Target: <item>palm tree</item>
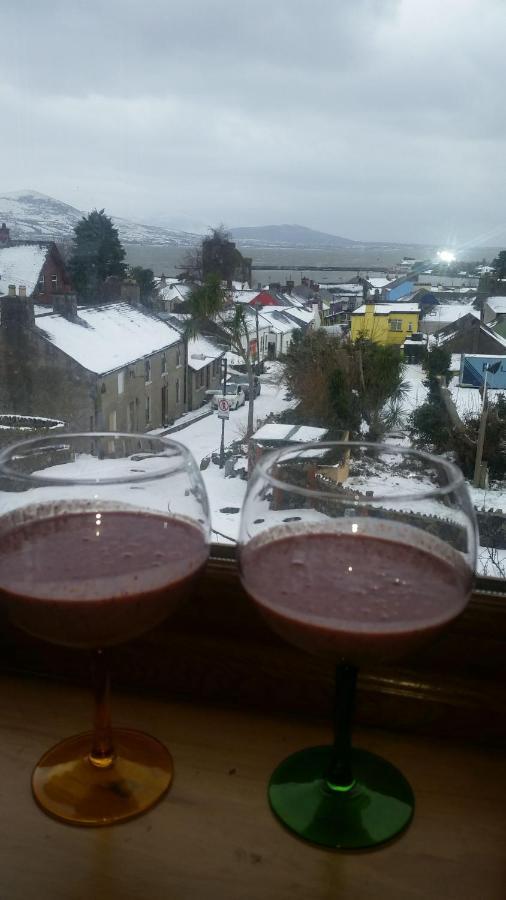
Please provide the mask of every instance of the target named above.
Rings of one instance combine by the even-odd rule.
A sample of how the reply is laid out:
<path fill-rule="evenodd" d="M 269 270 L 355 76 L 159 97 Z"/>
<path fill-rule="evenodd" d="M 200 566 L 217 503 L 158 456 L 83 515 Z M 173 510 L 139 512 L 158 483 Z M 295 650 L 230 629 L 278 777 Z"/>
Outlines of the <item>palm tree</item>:
<path fill-rule="evenodd" d="M 251 346 L 252 340 L 252 333 L 248 318 L 248 311 L 241 305 L 233 303 L 228 289 L 224 287 L 218 274 L 209 274 L 202 284 L 195 285 L 187 298 L 185 306 L 189 316 L 185 329 L 185 339 L 193 338 L 199 333 L 214 331 L 213 325 L 217 328 L 231 351 L 241 359 L 247 373 L 249 385 L 248 417 L 246 437 L 250 437 L 254 430 L 254 402 L 255 396 L 253 363 Z"/>

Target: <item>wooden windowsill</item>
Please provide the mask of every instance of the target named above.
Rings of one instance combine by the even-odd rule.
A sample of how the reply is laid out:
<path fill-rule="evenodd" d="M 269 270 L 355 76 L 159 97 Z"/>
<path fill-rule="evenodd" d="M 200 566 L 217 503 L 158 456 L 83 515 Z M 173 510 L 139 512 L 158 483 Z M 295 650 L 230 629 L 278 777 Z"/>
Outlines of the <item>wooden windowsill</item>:
<path fill-rule="evenodd" d="M 415 818 L 406 833 L 390 845 L 371 852 L 345 853 L 326 851 L 301 843 L 284 830 L 271 815 L 266 800 L 266 783 L 274 765 L 293 750 L 330 740 L 329 726 L 300 719 L 223 709 L 212 705 L 174 703 L 130 694 L 115 694 L 113 706 L 115 723 L 148 730 L 168 745 L 174 757 L 176 777 L 169 793 L 151 812 L 129 823 L 107 829 L 79 829 L 50 820 L 33 804 L 29 785 L 32 767 L 43 752 L 61 738 L 86 728 L 91 710 L 88 695 L 80 688 L 34 679 L 3 676 L 0 694 L 0 724 L 2 755 L 2 805 L 0 821 L 1 896 L 9 900 L 168 900 L 320 900 L 340 897 L 350 900 L 406 900 L 429 897 L 433 900 L 504 900 L 505 772 L 501 752 L 460 744 L 360 728 L 354 743 L 382 755 L 400 767 L 413 786 L 416 798 Z"/>
<path fill-rule="evenodd" d="M 174 617 L 146 636 L 110 651 L 114 683 L 126 689 L 143 690 L 168 698 L 223 704 L 232 707 L 282 715 L 293 714 L 317 720 L 330 716 L 333 694 L 333 668 L 326 662 L 309 656 L 281 641 L 264 623 L 243 592 L 232 549 L 212 558 L 188 602 Z M 497 747 L 506 746 L 506 597 L 480 586 L 463 615 L 444 635 L 421 654 L 394 665 L 385 665 L 360 672 L 357 705 L 358 724 L 438 738 L 448 738 Z M 43 644 L 12 630 L 6 622 L 0 620 L 0 666 L 7 672 L 40 674 L 85 684 L 88 678 L 87 654 Z"/>

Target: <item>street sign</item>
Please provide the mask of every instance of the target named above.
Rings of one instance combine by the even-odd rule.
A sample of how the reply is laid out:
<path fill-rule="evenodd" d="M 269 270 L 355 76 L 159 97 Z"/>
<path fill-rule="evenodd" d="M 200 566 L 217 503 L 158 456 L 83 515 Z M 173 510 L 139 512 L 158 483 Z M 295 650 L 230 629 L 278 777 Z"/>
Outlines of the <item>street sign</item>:
<path fill-rule="evenodd" d="M 218 409 L 217 414 L 219 418 L 225 419 L 229 419 L 230 406 L 229 401 L 225 398 L 220 398 L 218 401 Z"/>

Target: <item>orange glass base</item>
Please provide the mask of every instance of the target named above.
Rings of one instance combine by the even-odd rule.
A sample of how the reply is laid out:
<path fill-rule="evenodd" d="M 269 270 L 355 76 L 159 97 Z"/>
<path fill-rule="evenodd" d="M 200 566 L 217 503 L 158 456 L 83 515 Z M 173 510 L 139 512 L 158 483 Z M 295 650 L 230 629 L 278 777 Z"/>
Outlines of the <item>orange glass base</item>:
<path fill-rule="evenodd" d="M 89 761 L 93 733 L 89 732 L 68 738 L 45 753 L 33 771 L 32 788 L 36 802 L 48 814 L 67 823 L 86 826 L 104 826 L 128 820 L 152 808 L 167 791 L 173 778 L 173 764 L 171 755 L 164 745 L 150 735 L 137 731 L 125 729 L 112 729 L 115 754 L 113 764 L 106 768 L 98 768 Z"/>

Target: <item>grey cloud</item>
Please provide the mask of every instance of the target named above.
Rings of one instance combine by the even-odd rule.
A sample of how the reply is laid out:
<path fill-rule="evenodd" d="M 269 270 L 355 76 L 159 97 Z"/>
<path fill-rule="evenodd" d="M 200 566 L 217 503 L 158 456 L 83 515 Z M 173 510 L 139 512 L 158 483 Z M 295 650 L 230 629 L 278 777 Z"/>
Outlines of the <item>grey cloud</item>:
<path fill-rule="evenodd" d="M 139 218 L 176 209 L 205 221 L 248 225 L 289 219 L 358 238 L 429 240 L 436 230 L 487 231 L 501 223 L 506 193 L 500 177 L 506 135 L 503 108 L 505 5 L 494 0 L 449 0 L 441 6 L 434 0 L 317 0 L 304 11 L 291 0 L 231 2 L 191 0 L 174 7 L 165 0 L 90 2 L 49 2 L 43 5 L 20 0 L 2 12 L 2 46 L 14 49 L 4 64 L 0 91 L 2 189 L 33 187 L 85 208 L 104 205 L 114 213 Z"/>

